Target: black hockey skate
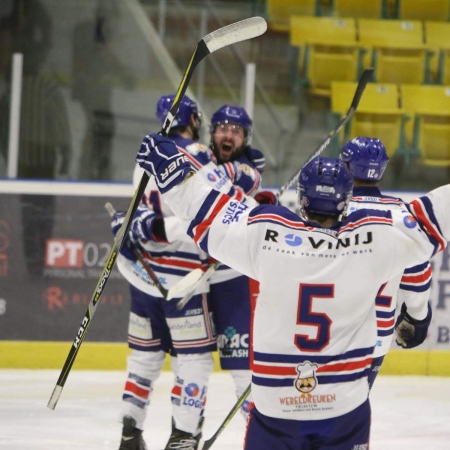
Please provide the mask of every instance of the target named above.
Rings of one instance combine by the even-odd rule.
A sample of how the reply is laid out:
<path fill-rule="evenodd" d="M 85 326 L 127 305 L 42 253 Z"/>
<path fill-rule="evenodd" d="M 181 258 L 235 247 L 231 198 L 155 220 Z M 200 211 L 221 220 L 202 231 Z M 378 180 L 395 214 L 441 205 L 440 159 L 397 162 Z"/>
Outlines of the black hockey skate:
<path fill-rule="evenodd" d="M 174 422 L 172 417 L 172 432 L 168 442 L 164 450 L 197 450 L 199 442 L 202 436 L 201 432 L 204 420 L 204 417 L 200 417 L 197 433 L 195 436 L 193 434 L 177 429 Z"/>
<path fill-rule="evenodd" d="M 122 436 L 120 445 L 119 450 L 148 450 L 144 440 L 142 436 L 142 430 L 135 428 L 136 422 L 132 417 L 125 416 L 123 419 L 123 425 Z"/>

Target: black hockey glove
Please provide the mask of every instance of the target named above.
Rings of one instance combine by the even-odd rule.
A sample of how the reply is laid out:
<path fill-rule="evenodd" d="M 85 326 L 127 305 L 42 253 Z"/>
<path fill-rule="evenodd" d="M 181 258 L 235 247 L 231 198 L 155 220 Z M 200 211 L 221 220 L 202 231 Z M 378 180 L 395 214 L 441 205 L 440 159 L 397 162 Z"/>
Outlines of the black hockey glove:
<path fill-rule="evenodd" d="M 402 303 L 401 312 L 397 319 L 395 326 L 396 335 L 396 342 L 398 346 L 402 346 L 404 348 L 413 348 L 418 346 L 424 342 L 427 336 L 428 330 L 432 317 L 432 312 L 430 304 L 428 304 L 428 310 L 426 318 L 420 321 L 413 318 L 407 313 L 407 309 L 405 303 Z"/>

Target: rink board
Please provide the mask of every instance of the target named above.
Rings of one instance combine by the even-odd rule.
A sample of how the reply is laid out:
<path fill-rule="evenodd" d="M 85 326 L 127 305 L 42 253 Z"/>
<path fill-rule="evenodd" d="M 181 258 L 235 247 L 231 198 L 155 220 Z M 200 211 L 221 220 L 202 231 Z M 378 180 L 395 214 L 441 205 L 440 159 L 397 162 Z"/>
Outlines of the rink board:
<path fill-rule="evenodd" d="M 104 208 L 105 202 L 110 202 L 118 209 L 126 210 L 134 193 L 133 187 L 126 183 L 91 183 L 23 181 L 0 180 L 0 368 L 61 368 L 84 316 L 113 241 L 109 217 Z M 433 318 L 427 339 L 419 350 L 398 350 L 394 345 L 383 366 L 382 373 L 395 374 L 441 375 L 450 376 L 450 309 L 447 301 L 450 297 L 450 254 L 448 249 L 434 257 L 431 297 Z M 115 269 L 110 277 L 74 366 L 75 369 L 111 369 L 124 370 L 128 350 L 126 345 L 129 307 L 128 284 Z M 295 210 L 296 195 L 293 190 L 283 194 L 282 203 Z M 409 201 L 421 193 L 392 193 Z"/>

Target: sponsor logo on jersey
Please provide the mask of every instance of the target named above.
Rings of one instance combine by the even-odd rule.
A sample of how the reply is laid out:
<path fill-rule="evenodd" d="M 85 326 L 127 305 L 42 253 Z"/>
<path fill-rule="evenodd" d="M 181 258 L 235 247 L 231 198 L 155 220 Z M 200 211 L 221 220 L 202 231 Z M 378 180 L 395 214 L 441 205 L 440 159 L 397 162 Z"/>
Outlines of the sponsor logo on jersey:
<path fill-rule="evenodd" d="M 208 173 L 207 177 L 209 181 L 214 182 L 216 182 L 217 178 L 214 174 L 210 173 Z"/>
<path fill-rule="evenodd" d="M 299 364 L 296 368 L 299 377 L 295 380 L 294 385 L 297 390 L 303 393 L 309 393 L 313 391 L 317 385 L 317 379 L 315 373 L 318 367 L 316 364 L 313 364 L 306 360 L 304 364 Z"/>
<path fill-rule="evenodd" d="M 406 227 L 411 229 L 416 227 L 418 225 L 416 219 L 411 215 L 409 215 L 404 217 L 403 221 Z"/>
<path fill-rule="evenodd" d="M 222 223 L 225 224 L 230 224 L 233 222 L 238 222 L 240 215 L 249 207 L 246 205 L 238 202 L 232 201 L 228 204 L 228 206 L 222 219 Z"/>
<path fill-rule="evenodd" d="M 293 234 L 289 234 L 285 236 L 285 241 L 287 245 L 294 247 L 301 245 L 303 241 L 300 236 L 297 236 Z"/>
<path fill-rule="evenodd" d="M 248 357 L 249 353 L 249 333 L 239 334 L 233 326 L 229 326 L 224 330 L 224 334 L 219 334 L 217 337 L 217 342 L 219 349 L 221 357 L 240 358 L 244 358 Z"/>
<path fill-rule="evenodd" d="M 373 243 L 373 233 L 370 231 L 362 235 L 358 233 L 351 237 L 343 238 L 337 238 L 333 241 L 329 241 L 321 238 L 316 238 L 308 235 L 308 240 L 313 249 L 325 248 L 329 250 L 338 250 L 349 247 L 363 245 L 367 245 Z M 293 234 L 289 234 L 285 236 L 284 241 L 291 246 L 297 246 L 301 244 L 302 240 L 300 237 Z M 268 229 L 265 236 L 264 240 L 278 243 L 279 234 L 277 231 Z M 297 238 L 298 244 L 296 241 Z"/>

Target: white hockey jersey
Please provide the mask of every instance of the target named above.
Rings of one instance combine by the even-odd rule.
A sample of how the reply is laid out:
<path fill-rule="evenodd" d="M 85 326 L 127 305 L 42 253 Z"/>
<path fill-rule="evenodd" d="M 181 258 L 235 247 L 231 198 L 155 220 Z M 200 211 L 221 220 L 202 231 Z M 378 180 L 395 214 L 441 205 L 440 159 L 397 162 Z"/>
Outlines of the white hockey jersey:
<path fill-rule="evenodd" d="M 198 247 L 187 233 L 188 223 L 181 220 L 174 215 L 171 209 L 162 199 L 154 179 L 151 175 L 141 202 L 163 218 L 166 235 L 168 241 L 158 242 L 151 240 L 138 242 L 143 250 L 144 257 L 153 270 L 164 287 L 169 289 L 190 272 L 197 268 L 207 268 L 209 261 L 209 256 Z M 175 134 L 170 136 L 189 159 L 200 178 L 212 188 L 228 194 L 238 200 L 254 206 L 258 203 L 251 197 L 245 195 L 244 191 L 252 195 L 260 189 L 261 180 L 259 172 L 243 161 L 236 164 L 229 163 L 218 166 L 213 162 L 213 156 L 211 150 L 203 145 Z M 139 261 L 132 262 L 120 254 L 117 261 L 118 269 L 127 281 L 144 292 L 154 296 L 160 296 L 161 294 Z M 224 266 L 214 276 L 210 282 L 218 282 L 233 278 L 242 274 Z M 144 171 L 137 165 L 134 170 L 133 179 L 134 186 L 138 187 Z M 204 283 L 197 288 L 196 293 L 209 292 L 209 283 Z"/>
<path fill-rule="evenodd" d="M 189 231 L 199 245 L 209 254 L 260 282 L 260 292 L 254 316 L 253 340 L 254 352 L 252 384 L 253 399 L 258 410 L 268 416 L 286 419 L 315 420 L 335 417 L 347 413 L 362 404 L 368 397 L 367 374 L 371 364 L 376 334 L 375 305 L 374 300 L 382 283 L 403 272 L 405 268 L 428 260 L 434 253 L 443 249 L 450 237 L 450 185 L 436 190 L 411 204 L 414 215 L 404 211 L 357 211 L 334 229 L 324 229 L 305 222 L 286 208 L 262 205 L 252 208 L 211 189 L 195 176 L 163 195 L 164 199 L 178 216 L 191 221 Z"/>
<path fill-rule="evenodd" d="M 406 269 L 404 273 L 396 276 L 382 285 L 375 299 L 378 334 L 374 352 L 374 358 L 384 356 L 389 352 L 394 334 L 396 306 L 405 302 L 409 313 L 416 319 L 421 320 L 426 318 L 432 278 L 432 269 L 429 260 L 419 265 Z M 402 199 L 382 194 L 377 186 L 355 186 L 352 200 L 349 206 L 349 213 L 362 209 L 374 209 L 386 211 L 395 209 L 407 212 L 407 207 Z"/>

